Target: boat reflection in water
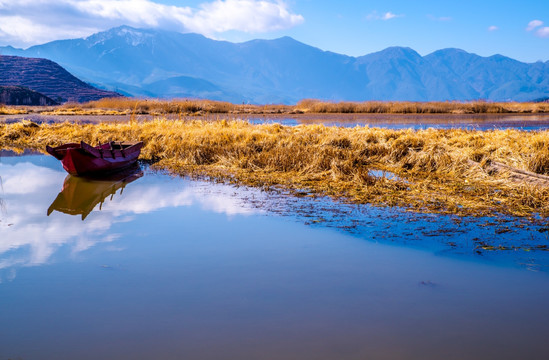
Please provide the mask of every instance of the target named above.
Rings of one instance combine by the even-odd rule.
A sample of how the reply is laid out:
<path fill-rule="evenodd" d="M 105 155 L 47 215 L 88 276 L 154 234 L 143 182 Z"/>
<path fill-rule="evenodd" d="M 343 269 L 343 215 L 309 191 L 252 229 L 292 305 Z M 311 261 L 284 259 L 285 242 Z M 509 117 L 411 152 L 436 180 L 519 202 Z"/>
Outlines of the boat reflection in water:
<path fill-rule="evenodd" d="M 110 202 L 120 188 L 120 196 L 126 185 L 138 179 L 143 176 L 143 172 L 138 164 L 123 171 L 99 177 L 83 177 L 68 175 L 64 181 L 62 190 L 47 210 L 48 217 L 54 210 L 67 214 L 74 215 L 81 215 L 83 221 L 91 212 L 99 202 L 99 211 L 108 196 Z"/>

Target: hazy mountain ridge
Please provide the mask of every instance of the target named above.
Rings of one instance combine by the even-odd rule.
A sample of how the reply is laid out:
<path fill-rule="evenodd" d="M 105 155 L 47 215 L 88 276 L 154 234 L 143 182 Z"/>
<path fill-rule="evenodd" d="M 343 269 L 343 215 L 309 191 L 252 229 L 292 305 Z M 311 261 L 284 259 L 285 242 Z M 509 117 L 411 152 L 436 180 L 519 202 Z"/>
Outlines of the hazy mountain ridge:
<path fill-rule="evenodd" d="M 242 43 L 211 40 L 201 35 L 138 29 L 122 26 L 81 39 L 56 41 L 22 50 L 9 47 L 0 48 L 0 53 L 34 57 L 44 57 L 57 62 L 84 80 L 135 95 L 166 97 L 197 97 L 238 102 L 273 103 L 277 102 L 294 103 L 304 98 L 315 98 L 331 100 L 403 100 L 432 101 L 484 99 L 498 101 L 516 100 L 521 101 L 543 98 L 549 96 L 549 61 L 528 64 L 499 55 L 483 57 L 458 49 L 441 49 L 423 57 L 411 48 L 393 47 L 360 57 L 352 57 L 321 50 L 287 37 L 271 40 L 254 40 Z"/>
<path fill-rule="evenodd" d="M 56 63 L 50 60 L 39 58 L 32 58 L 17 56 L 10 56 L 0 55 L 0 86 L 22 86 L 44 95 L 56 102 L 65 102 L 70 101 L 81 102 L 95 100 L 105 97 L 119 96 L 119 94 L 109 91 L 101 90 L 81 81 Z"/>

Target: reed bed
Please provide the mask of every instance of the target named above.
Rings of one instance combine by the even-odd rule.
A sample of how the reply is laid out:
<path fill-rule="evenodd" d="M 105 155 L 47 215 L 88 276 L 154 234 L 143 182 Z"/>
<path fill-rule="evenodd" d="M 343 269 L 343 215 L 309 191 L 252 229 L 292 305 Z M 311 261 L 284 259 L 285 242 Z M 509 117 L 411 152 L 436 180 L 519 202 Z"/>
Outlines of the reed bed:
<path fill-rule="evenodd" d="M 138 114 L 150 114 L 154 115 L 177 114 L 182 114 L 186 115 L 195 114 L 199 115 L 205 113 L 216 114 L 237 113 L 266 114 L 287 113 L 292 111 L 293 107 L 286 105 L 258 105 L 236 104 L 228 102 L 208 100 L 186 99 L 174 99 L 170 100 L 150 99 L 126 98 L 117 97 L 119 98 L 105 98 L 79 105 L 84 109 L 108 109 Z M 74 105 L 66 105 L 63 107 L 74 107 Z"/>
<path fill-rule="evenodd" d="M 295 107 L 296 111 L 308 113 L 375 113 L 398 114 L 491 114 L 514 113 L 544 113 L 549 112 L 549 103 L 543 102 L 536 103 L 502 102 L 487 102 L 483 101 L 463 102 L 393 102 L 377 101 L 355 102 L 328 102 L 311 99 L 306 99 L 299 102 Z"/>
<path fill-rule="evenodd" d="M 68 103 L 55 107 L 29 107 L 24 109 L 13 107 L 0 107 L 0 114 L 17 114 L 35 112 L 50 115 L 131 115 L 147 114 L 158 116 L 173 114 L 184 116 L 211 114 L 298 114 L 307 113 L 312 114 L 335 113 L 378 114 L 478 114 L 533 113 L 549 113 L 549 102 L 541 102 L 522 103 L 516 102 L 487 102 L 483 101 L 463 102 L 390 102 L 376 101 L 354 102 L 333 102 L 310 99 L 305 99 L 294 105 L 269 105 L 235 104 L 221 101 L 188 99 L 174 99 L 170 100 L 117 97 L 115 98 L 104 98 L 99 100 L 81 104 L 77 103 Z"/>
<path fill-rule="evenodd" d="M 291 127 L 274 124 L 253 125 L 243 121 L 170 121 L 158 119 L 150 122 L 104 123 L 94 125 L 64 124 L 38 125 L 31 122 L 0 125 L 0 148 L 15 150 L 29 148 L 43 151 L 46 144 L 53 145 L 82 140 L 91 143 L 126 140 L 143 141 L 142 159 L 178 175 L 198 176 L 269 189 L 283 189 L 310 196 L 325 195 L 352 202 L 388 206 L 399 206 L 410 210 L 468 215 L 487 215 L 504 214 L 518 216 L 549 216 L 549 188 L 532 183 L 512 181 L 505 172 L 493 172 L 490 167 L 491 162 L 497 162 L 519 169 L 549 175 L 549 131 L 529 132 L 510 130 L 477 131 L 456 129 L 446 130 L 433 129 L 414 131 L 362 127 L 350 128 L 327 127 L 322 125 L 307 125 Z M 396 174 L 396 178 L 375 175 L 371 170 L 383 170 Z"/>
<path fill-rule="evenodd" d="M 83 104 L 66 104 L 55 110 L 58 114 L 65 112 L 81 115 L 94 110 L 99 111 L 116 111 L 122 114 L 144 114 L 161 115 L 170 114 L 199 115 L 207 113 L 214 114 L 232 113 L 241 114 L 279 114 L 314 113 L 367 113 L 390 114 L 492 114 L 515 113 L 549 113 L 549 103 L 545 102 L 533 103 L 475 101 L 471 102 L 388 102 L 376 101 L 354 102 L 332 102 L 310 99 L 302 100 L 296 105 L 257 105 L 235 104 L 227 102 L 207 100 L 181 99 L 168 100 L 125 98 L 118 98 L 107 98 Z"/>

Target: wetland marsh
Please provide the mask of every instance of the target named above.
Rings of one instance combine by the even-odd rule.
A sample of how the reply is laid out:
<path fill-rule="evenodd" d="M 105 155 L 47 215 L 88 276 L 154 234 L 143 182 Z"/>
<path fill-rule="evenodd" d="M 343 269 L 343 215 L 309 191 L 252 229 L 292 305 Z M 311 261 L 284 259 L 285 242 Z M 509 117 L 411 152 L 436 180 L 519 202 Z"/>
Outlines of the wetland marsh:
<path fill-rule="evenodd" d="M 549 136 L 541 114 L 535 130 L 522 128 L 524 119 L 483 130 L 466 126 L 455 116 L 458 126 L 376 127 L 337 124 L 309 120 L 253 119 L 129 119 L 91 124 L 76 123 L 8 121 L 0 126 L 0 175 L 2 179 L 0 229 L 0 359 L 190 358 L 211 359 L 306 359 L 423 358 L 544 359 L 549 355 L 544 340 L 549 334 L 546 305 L 549 298 L 549 254 L 547 188 Z M 93 143 L 111 140 L 144 140 L 141 165 L 127 176 L 99 180 L 68 177 L 57 160 L 40 154 L 46 146 L 80 139 Z M 418 123 L 402 117 L 399 125 Z"/>

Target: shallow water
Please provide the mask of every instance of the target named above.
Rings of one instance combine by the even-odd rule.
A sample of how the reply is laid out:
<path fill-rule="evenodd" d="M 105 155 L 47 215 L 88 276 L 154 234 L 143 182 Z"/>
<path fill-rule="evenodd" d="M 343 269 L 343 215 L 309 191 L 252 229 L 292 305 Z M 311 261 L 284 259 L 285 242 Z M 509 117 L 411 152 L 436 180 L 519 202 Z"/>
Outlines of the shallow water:
<path fill-rule="evenodd" d="M 282 115 L 249 115 L 227 114 L 214 114 L 202 116 L 186 117 L 180 117 L 176 114 L 169 114 L 163 117 L 170 119 L 184 119 L 188 120 L 197 119 L 214 120 L 227 118 L 244 120 L 254 124 L 267 123 L 279 123 L 290 126 L 314 124 L 322 124 L 326 126 L 337 126 L 346 127 L 365 126 L 395 129 L 425 129 L 429 128 L 446 129 L 456 128 L 481 130 L 508 129 L 517 129 L 529 131 L 549 129 L 549 114 L 485 114 L 469 115 L 429 114 L 422 115 L 412 114 L 312 114 Z M 130 120 L 130 115 L 118 116 L 97 116 L 87 115 L 81 116 L 28 114 L 30 115 L 0 115 L 0 122 L 13 123 L 24 119 L 34 121 L 38 123 L 75 122 L 87 123 L 106 122 L 126 122 Z M 149 121 L 156 117 L 151 115 L 136 115 L 137 121 Z"/>
<path fill-rule="evenodd" d="M 517 359 L 546 359 L 549 355 L 546 342 L 549 332 L 549 291 L 548 252 L 515 250 L 498 252 L 480 250 L 474 238 L 508 244 L 547 244 L 545 227 L 511 219 L 464 219 L 334 203 L 329 200 L 306 196 L 294 197 L 177 178 L 143 169 L 136 176 L 94 181 L 68 177 L 54 158 L 34 155 L 11 157 L 0 157 L 1 196 L 0 223 L 0 359 L 183 359 Z"/>
<path fill-rule="evenodd" d="M 486 114 L 470 115 L 428 114 L 421 115 L 413 114 L 308 114 L 304 115 L 269 117 L 249 117 L 248 121 L 254 123 L 275 122 L 292 126 L 301 125 L 322 124 L 326 126 L 354 127 L 364 126 L 394 129 L 412 129 L 417 130 L 430 128 L 441 129 L 464 129 L 477 130 L 516 129 L 529 131 L 540 130 L 545 130 L 549 128 L 549 114 Z"/>

